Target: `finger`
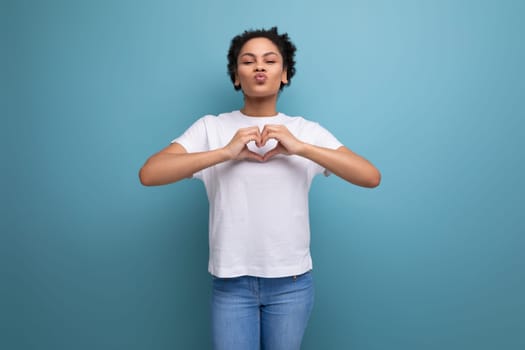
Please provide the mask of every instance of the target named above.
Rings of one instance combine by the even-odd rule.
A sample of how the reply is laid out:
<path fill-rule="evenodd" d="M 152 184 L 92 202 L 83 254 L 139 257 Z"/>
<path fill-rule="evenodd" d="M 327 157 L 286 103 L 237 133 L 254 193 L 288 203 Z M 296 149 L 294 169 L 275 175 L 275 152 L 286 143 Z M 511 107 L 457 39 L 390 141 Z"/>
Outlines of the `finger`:
<path fill-rule="evenodd" d="M 279 154 L 286 154 L 286 150 L 279 144 L 279 145 L 270 151 L 265 154 L 264 153 L 263 161 L 266 161 L 275 156 Z"/>
<path fill-rule="evenodd" d="M 245 159 L 252 160 L 254 160 L 260 162 L 264 161 L 264 160 L 263 156 L 262 156 L 257 153 L 247 150 L 246 149 L 243 153 Z"/>
<path fill-rule="evenodd" d="M 272 150 L 266 153 L 263 158 L 263 161 L 266 161 L 281 153 L 282 152 L 277 151 L 276 149 L 272 149 Z"/>
<path fill-rule="evenodd" d="M 242 140 L 244 144 L 246 144 L 252 141 L 254 141 L 259 147 L 259 145 L 261 141 L 261 136 L 258 128 L 256 127 L 255 126 L 256 129 L 248 131 L 247 133 L 243 135 Z"/>
<path fill-rule="evenodd" d="M 262 139 L 261 134 L 259 129 L 257 128 L 254 141 L 255 141 L 256 146 L 258 147 L 262 147 L 261 142 L 262 144 Z"/>
<path fill-rule="evenodd" d="M 263 129 L 263 131 L 266 130 L 276 130 L 281 128 L 282 126 L 283 125 L 275 124 L 266 124 Z"/>
<path fill-rule="evenodd" d="M 267 124 L 263 129 L 261 135 L 261 137 L 264 143 L 268 140 L 268 139 L 273 138 L 279 141 L 281 139 L 285 137 L 290 136 L 292 135 L 287 128 L 283 125 L 277 125 Z"/>
<path fill-rule="evenodd" d="M 254 141 L 256 146 L 258 147 L 262 147 L 261 142 L 262 144 L 262 141 L 260 135 L 256 135 L 256 136 L 251 137 L 249 141 L 248 142 Z"/>
<path fill-rule="evenodd" d="M 253 131 L 252 135 L 253 137 L 253 142 L 254 140 L 257 144 L 260 143 L 261 139 L 261 133 L 258 127 L 255 127 L 257 128 Z"/>
<path fill-rule="evenodd" d="M 276 131 L 275 125 L 265 125 L 261 133 L 261 136 L 267 135 L 269 133 L 273 131 Z"/>
<path fill-rule="evenodd" d="M 279 134 L 278 132 L 272 131 L 267 131 L 267 132 L 262 134 L 261 137 L 261 144 L 264 145 L 266 144 L 268 140 L 273 139 L 274 139 L 279 142 L 282 138 L 283 135 Z"/>

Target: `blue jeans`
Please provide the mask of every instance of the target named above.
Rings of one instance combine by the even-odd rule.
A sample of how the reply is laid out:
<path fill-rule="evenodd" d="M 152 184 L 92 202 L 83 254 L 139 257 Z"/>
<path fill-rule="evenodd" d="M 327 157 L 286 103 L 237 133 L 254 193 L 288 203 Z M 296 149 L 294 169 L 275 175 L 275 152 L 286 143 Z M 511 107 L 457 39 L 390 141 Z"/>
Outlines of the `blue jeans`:
<path fill-rule="evenodd" d="M 263 278 L 248 276 L 232 278 L 221 278 L 213 277 L 212 302 L 212 332 L 213 350 L 299 350 L 313 305 L 314 295 L 313 281 L 311 271 L 301 275 L 281 278 Z"/>

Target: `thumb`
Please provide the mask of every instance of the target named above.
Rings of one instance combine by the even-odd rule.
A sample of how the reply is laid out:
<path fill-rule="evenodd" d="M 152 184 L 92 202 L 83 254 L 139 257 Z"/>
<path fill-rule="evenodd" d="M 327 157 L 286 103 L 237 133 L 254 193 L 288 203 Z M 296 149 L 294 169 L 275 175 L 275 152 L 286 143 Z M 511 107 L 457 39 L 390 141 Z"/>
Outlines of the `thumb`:
<path fill-rule="evenodd" d="M 264 153 L 263 160 L 264 161 L 266 161 L 275 156 L 279 154 L 287 154 L 286 149 L 279 143 L 278 142 L 277 146 L 265 154 Z"/>
<path fill-rule="evenodd" d="M 250 149 L 245 148 L 241 153 L 243 157 L 243 159 L 252 160 L 261 162 L 265 160 L 264 159 L 263 156 L 259 155 L 259 154 L 249 150 Z"/>

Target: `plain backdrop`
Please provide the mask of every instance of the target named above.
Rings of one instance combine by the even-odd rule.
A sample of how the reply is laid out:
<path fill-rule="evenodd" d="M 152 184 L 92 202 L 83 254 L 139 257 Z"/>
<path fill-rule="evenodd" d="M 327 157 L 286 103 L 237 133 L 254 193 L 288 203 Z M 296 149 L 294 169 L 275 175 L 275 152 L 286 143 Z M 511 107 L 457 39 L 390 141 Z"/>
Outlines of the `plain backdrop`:
<path fill-rule="evenodd" d="M 334 176 L 315 178 L 310 195 L 316 303 L 302 349 L 416 350 L 516 350 L 525 348 L 524 164 L 525 90 L 525 2 L 508 0 L 290 1 L 41 1 L 14 0 L 1 2 L 1 123 L 0 348 L 8 350 L 209 349 L 208 205 L 202 182 L 193 179 L 153 189 L 140 186 L 137 173 L 147 157 L 165 146 L 199 117 L 241 108 L 243 96 L 234 90 L 226 73 L 226 54 L 231 38 L 245 29 L 276 26 L 290 35 L 297 47 L 297 75 L 279 98 L 279 111 L 315 120 L 333 132 L 346 146 L 370 159 L 382 171 L 383 183 L 373 191 L 353 186 Z"/>

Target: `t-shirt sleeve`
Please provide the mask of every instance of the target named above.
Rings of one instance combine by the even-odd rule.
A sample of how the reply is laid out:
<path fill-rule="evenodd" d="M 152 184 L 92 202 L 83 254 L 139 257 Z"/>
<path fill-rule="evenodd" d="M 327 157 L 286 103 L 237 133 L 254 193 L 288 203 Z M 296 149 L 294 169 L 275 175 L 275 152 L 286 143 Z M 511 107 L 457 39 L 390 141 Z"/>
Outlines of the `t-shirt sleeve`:
<path fill-rule="evenodd" d="M 188 153 L 203 152 L 209 150 L 209 145 L 207 131 L 207 122 L 212 116 L 204 116 L 193 123 L 183 134 L 176 138 L 171 141 L 171 143 L 177 143 L 183 146 Z M 203 170 L 193 173 L 193 178 L 200 179 L 202 180 Z"/>
<path fill-rule="evenodd" d="M 312 144 L 318 146 L 331 149 L 337 149 L 343 145 L 331 132 L 326 129 L 316 122 L 312 122 L 309 126 L 309 133 L 311 136 Z M 330 176 L 331 172 L 318 164 L 314 163 L 314 173 L 318 174 L 322 173 L 326 176 Z"/>
<path fill-rule="evenodd" d="M 336 149 L 344 145 L 330 132 L 319 124 L 314 122 L 316 128 L 315 133 L 315 139 L 314 144 L 318 146 L 332 149 Z"/>
<path fill-rule="evenodd" d="M 209 150 L 209 146 L 207 134 L 206 121 L 210 116 L 204 116 L 193 123 L 183 134 L 176 138 L 171 141 L 171 143 L 177 143 L 181 145 L 185 148 L 188 153 L 203 152 Z"/>

